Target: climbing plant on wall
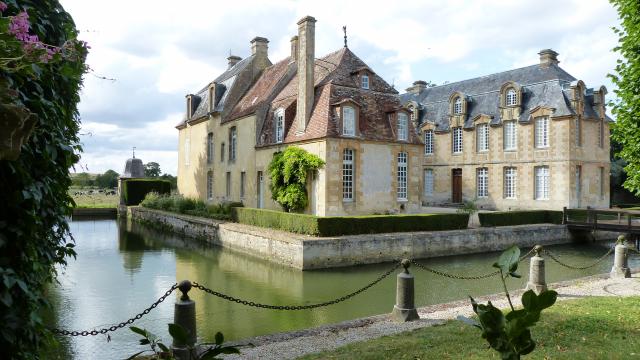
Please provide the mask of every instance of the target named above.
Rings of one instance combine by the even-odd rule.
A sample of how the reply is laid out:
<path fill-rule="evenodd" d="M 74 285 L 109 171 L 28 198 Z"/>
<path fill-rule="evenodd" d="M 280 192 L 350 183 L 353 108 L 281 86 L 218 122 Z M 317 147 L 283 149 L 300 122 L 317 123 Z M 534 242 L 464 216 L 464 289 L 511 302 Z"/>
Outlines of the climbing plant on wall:
<path fill-rule="evenodd" d="M 318 169 L 326 163 L 317 156 L 306 151 L 298 147 L 288 147 L 285 151 L 275 153 L 272 160 L 269 165 L 268 169 L 271 181 L 270 187 L 272 199 L 282 206 L 285 211 L 292 212 L 303 210 L 308 205 L 308 197 L 306 189 L 307 176 L 310 172 Z"/>
<path fill-rule="evenodd" d="M 68 256 L 75 256 L 65 216 L 70 214 L 73 202 L 67 191 L 70 185 L 69 170 L 79 159 L 79 120 L 77 106 L 83 75 L 86 71 L 85 60 L 88 48 L 85 43 L 76 40 L 77 32 L 72 18 L 56 0 L 0 0 L 0 141 L 0 246 L 0 350 L 14 359 L 38 359 L 43 344 L 52 337 L 41 317 L 43 311 L 49 306 L 44 289 L 55 279 L 55 265 L 64 264 Z"/>

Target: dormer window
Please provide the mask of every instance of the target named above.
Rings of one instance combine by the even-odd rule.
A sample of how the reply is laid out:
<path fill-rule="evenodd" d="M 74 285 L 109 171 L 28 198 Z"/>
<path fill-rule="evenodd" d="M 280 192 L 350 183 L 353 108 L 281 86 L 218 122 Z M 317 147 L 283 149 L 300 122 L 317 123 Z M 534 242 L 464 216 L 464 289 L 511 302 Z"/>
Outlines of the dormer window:
<path fill-rule="evenodd" d="M 356 113 L 354 108 L 351 106 L 342 106 L 343 118 L 343 136 L 355 136 Z"/>
<path fill-rule="evenodd" d="M 513 106 L 517 105 L 517 94 L 515 90 L 516 89 L 511 88 L 509 89 L 508 89 L 506 93 L 506 97 L 505 102 L 507 106 Z"/>
<path fill-rule="evenodd" d="M 403 141 L 407 141 L 408 137 L 408 118 L 407 114 L 403 112 L 399 112 L 397 116 L 397 132 L 398 140 Z"/>
<path fill-rule="evenodd" d="M 361 87 L 364 89 L 369 89 L 369 77 L 367 74 L 363 74 L 361 77 Z"/>
<path fill-rule="evenodd" d="M 284 111 L 283 109 L 279 109 L 275 112 L 274 116 L 276 129 L 275 127 L 275 139 L 276 143 L 281 143 L 283 142 L 284 134 Z"/>
<path fill-rule="evenodd" d="M 462 111 L 463 107 L 463 102 L 461 97 L 457 97 L 454 102 L 454 113 L 455 115 L 459 115 L 463 113 Z"/>

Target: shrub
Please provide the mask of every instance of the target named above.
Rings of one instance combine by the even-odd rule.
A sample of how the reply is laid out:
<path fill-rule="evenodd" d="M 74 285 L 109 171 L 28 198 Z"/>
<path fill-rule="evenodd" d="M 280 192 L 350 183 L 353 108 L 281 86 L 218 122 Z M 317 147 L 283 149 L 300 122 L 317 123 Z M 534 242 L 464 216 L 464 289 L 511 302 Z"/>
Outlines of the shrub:
<path fill-rule="evenodd" d="M 215 219 L 222 220 L 231 220 L 231 208 L 244 205 L 239 202 L 228 202 L 220 204 L 208 205 L 201 200 L 186 198 L 181 195 L 161 195 L 155 192 L 150 192 L 145 196 L 144 200 L 140 202 L 140 205 L 147 208 L 173 212 L 178 213 Z"/>
<path fill-rule="evenodd" d="M 234 221 L 244 224 L 272 228 L 297 233 L 319 236 L 333 236 L 375 233 L 405 232 L 412 231 L 433 231 L 463 229 L 467 227 L 469 214 L 427 214 L 405 215 L 380 215 L 333 217 L 318 217 L 313 215 L 289 213 L 271 210 L 248 208 L 233 208 Z"/>
<path fill-rule="evenodd" d="M 317 156 L 297 147 L 289 147 L 283 152 L 276 152 L 268 167 L 271 181 L 270 188 L 273 200 L 282 206 L 285 211 L 296 211 L 304 209 L 308 203 L 306 187 L 307 177 L 308 172 L 315 170 L 323 166 L 325 162 Z"/>
<path fill-rule="evenodd" d="M 134 205 L 139 205 L 148 193 L 155 192 L 159 194 L 170 194 L 170 181 L 154 179 L 127 179 L 122 181 L 122 186 L 121 191 L 122 191 L 125 204 L 129 206 Z"/>
<path fill-rule="evenodd" d="M 525 210 L 523 211 L 491 212 L 478 214 L 481 226 L 483 227 L 506 226 L 510 226 L 528 224 L 549 223 L 558 224 L 562 223 L 562 211 L 542 210 Z"/>

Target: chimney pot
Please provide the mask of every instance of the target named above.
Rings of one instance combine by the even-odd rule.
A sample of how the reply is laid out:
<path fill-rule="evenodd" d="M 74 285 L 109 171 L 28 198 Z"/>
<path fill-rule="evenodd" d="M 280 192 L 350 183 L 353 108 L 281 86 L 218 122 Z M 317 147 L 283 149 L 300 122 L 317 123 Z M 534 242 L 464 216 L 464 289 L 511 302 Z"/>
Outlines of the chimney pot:
<path fill-rule="evenodd" d="M 242 58 L 238 56 L 232 55 L 227 58 L 228 62 L 228 68 L 230 68 L 232 67 L 240 61 L 242 60 Z"/>
<path fill-rule="evenodd" d="M 251 40 L 251 49 L 252 55 L 264 55 L 264 57 L 267 57 L 268 53 L 268 43 L 269 43 L 268 39 L 267 39 L 263 37 L 255 37 L 255 38 Z"/>
<path fill-rule="evenodd" d="M 291 43 L 291 53 L 290 58 L 291 56 L 291 61 L 297 61 L 298 55 L 298 36 L 293 36 L 290 41 Z"/>
<path fill-rule="evenodd" d="M 540 57 L 540 65 L 543 66 L 557 65 L 560 61 L 556 58 L 559 54 L 551 49 L 543 49 L 538 53 Z"/>

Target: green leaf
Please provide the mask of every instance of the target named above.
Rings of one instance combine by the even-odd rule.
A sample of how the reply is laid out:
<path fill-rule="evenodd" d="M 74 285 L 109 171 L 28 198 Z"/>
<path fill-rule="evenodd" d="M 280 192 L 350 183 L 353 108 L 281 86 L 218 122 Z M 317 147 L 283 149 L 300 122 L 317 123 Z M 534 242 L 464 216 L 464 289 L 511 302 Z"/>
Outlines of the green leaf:
<path fill-rule="evenodd" d="M 522 303 L 524 308 L 530 311 L 539 311 L 538 298 L 538 297 L 533 290 L 529 290 L 524 293 L 523 294 L 521 300 Z"/>
<path fill-rule="evenodd" d="M 514 245 L 504 251 L 499 257 L 497 262 L 493 264 L 493 267 L 500 269 L 503 275 L 512 273 L 517 271 L 520 254 L 520 249 L 515 245 Z"/>
<path fill-rule="evenodd" d="M 147 337 L 148 333 L 146 330 L 147 329 L 142 329 L 134 326 L 130 326 L 129 329 L 133 332 L 138 334 L 144 337 Z"/>
<path fill-rule="evenodd" d="M 157 343 L 157 344 L 160 349 L 165 352 L 169 352 L 169 350 L 167 346 L 160 342 Z"/>
<path fill-rule="evenodd" d="M 538 296 L 539 308 L 541 310 L 545 309 L 551 306 L 556 302 L 558 293 L 553 290 L 546 290 L 548 291 L 544 291 Z"/>
<path fill-rule="evenodd" d="M 223 344 L 224 340 L 224 337 L 222 333 L 221 332 L 217 332 L 215 335 L 215 342 L 218 346 L 219 345 Z"/>
<path fill-rule="evenodd" d="M 171 323 L 169 324 L 168 325 L 168 329 L 169 333 L 175 341 L 181 344 L 187 344 L 188 342 L 189 335 L 186 329 L 180 325 Z"/>
<path fill-rule="evenodd" d="M 141 345 L 146 345 L 150 344 L 150 343 L 149 339 L 145 338 L 141 339 L 139 341 L 140 346 Z"/>
<path fill-rule="evenodd" d="M 132 360 L 134 359 L 139 355 L 145 352 L 147 350 L 142 350 L 144 351 L 141 351 L 132 355 L 126 359 L 124 360 Z"/>

